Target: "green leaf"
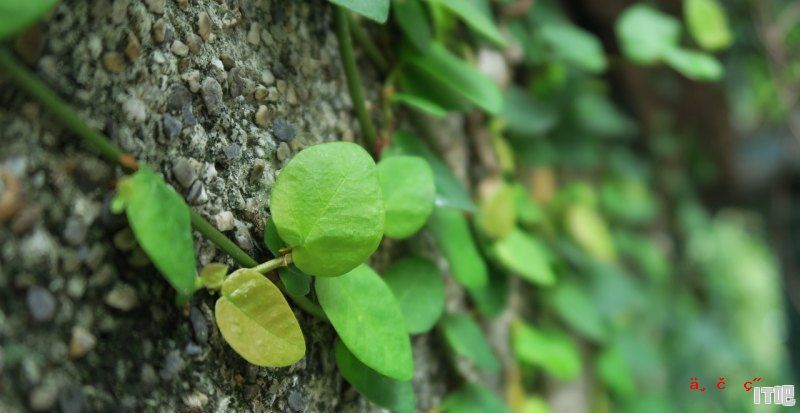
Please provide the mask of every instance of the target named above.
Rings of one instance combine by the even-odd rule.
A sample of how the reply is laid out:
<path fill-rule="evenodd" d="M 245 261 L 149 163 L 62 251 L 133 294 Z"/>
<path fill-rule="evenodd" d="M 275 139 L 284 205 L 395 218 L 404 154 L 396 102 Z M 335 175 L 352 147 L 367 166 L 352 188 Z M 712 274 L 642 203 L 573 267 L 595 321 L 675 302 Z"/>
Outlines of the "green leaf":
<path fill-rule="evenodd" d="M 360 393 L 373 403 L 398 413 L 414 412 L 415 406 L 415 396 L 411 381 L 398 381 L 379 374 L 358 360 L 341 341 L 337 340 L 335 344 L 335 359 L 340 372 L 345 379 Z"/>
<path fill-rule="evenodd" d="M 443 413 L 513 413 L 501 400 L 490 391 L 475 383 L 469 383 L 457 391 L 447 395 L 440 408 Z"/>
<path fill-rule="evenodd" d="M 374 161 L 364 149 L 354 143 L 344 142 L 331 142 L 312 146 L 298 153 L 282 170 L 276 181 L 271 197 L 271 213 L 280 236 L 292 249 L 293 261 L 300 270 L 310 275 L 323 276 L 336 276 L 346 273 L 364 262 L 377 248 L 383 235 L 385 214 L 383 198 Z"/>
<path fill-rule="evenodd" d="M 539 330 L 518 321 L 512 325 L 512 346 L 515 354 L 520 361 L 542 368 L 548 374 L 560 380 L 571 380 L 577 377 L 581 371 L 581 361 L 579 349 L 569 337 L 559 331 L 551 330 Z"/>
<path fill-rule="evenodd" d="M 123 202 L 130 226 L 140 245 L 153 263 L 167 280 L 178 292 L 179 301 L 185 300 L 194 292 L 195 282 L 195 263 L 194 242 L 192 237 L 189 208 L 181 197 L 171 188 L 149 167 L 142 165 L 138 171 L 129 178 L 120 182 L 117 198 Z"/>
<path fill-rule="evenodd" d="M 514 201 L 516 205 L 517 216 L 520 223 L 524 226 L 534 226 L 541 222 L 545 219 L 544 212 L 539 204 L 531 197 L 523 186 L 519 183 L 515 183 L 511 186 L 514 193 Z"/>
<path fill-rule="evenodd" d="M 7 39 L 21 32 L 41 19 L 48 11 L 54 7 L 58 0 L 0 0 L 0 41 Z"/>
<path fill-rule="evenodd" d="M 547 403 L 544 399 L 537 397 L 527 397 L 522 406 L 521 413 L 552 413 L 552 411 Z"/>
<path fill-rule="evenodd" d="M 619 110 L 606 96 L 599 93 L 593 93 L 589 92 L 582 94 L 575 99 L 573 108 L 574 114 L 584 131 L 590 134 L 605 137 L 625 137 L 634 133 L 636 129 L 634 122 Z"/>
<path fill-rule="evenodd" d="M 586 337 L 596 342 L 600 342 L 604 341 L 607 335 L 607 329 L 594 304 L 583 289 L 571 282 L 565 282 L 560 284 L 556 287 L 555 291 L 548 295 L 552 302 L 554 308 L 560 317 L 571 327 Z"/>
<path fill-rule="evenodd" d="M 506 92 L 504 98 L 503 112 L 501 116 L 505 121 L 508 131 L 515 135 L 526 137 L 535 137 L 543 135 L 553 129 L 558 121 L 558 112 L 544 101 L 538 99 L 523 89 L 515 86 L 510 86 Z"/>
<path fill-rule="evenodd" d="M 425 9 L 420 0 L 393 0 L 392 8 L 395 20 L 403 33 L 416 48 L 421 51 L 425 51 L 430 43 L 432 36 L 430 25 Z"/>
<path fill-rule="evenodd" d="M 378 274 L 364 263 L 341 277 L 316 279 L 315 288 L 319 302 L 339 336 L 348 348 L 359 360 L 374 370 L 393 379 L 405 381 L 413 376 L 413 364 L 410 341 L 407 331 L 405 318 L 391 290 Z"/>
<path fill-rule="evenodd" d="M 605 383 L 610 388 L 624 398 L 633 397 L 636 393 L 636 385 L 631 372 L 624 357 L 620 352 L 619 346 L 615 345 L 603 351 L 597 358 L 596 363 L 596 373 L 601 381 Z"/>
<path fill-rule="evenodd" d="M 448 314 L 443 317 L 441 324 L 444 336 L 448 344 L 455 353 L 472 361 L 478 368 L 488 371 L 499 371 L 500 365 L 498 361 L 478 324 L 468 314 Z"/>
<path fill-rule="evenodd" d="M 426 101 L 442 109 L 447 112 L 465 112 L 473 109 L 473 104 L 464 98 L 460 90 L 449 84 L 440 81 L 426 72 L 414 66 L 406 64 L 407 65 L 401 65 L 402 69 L 398 72 L 397 79 L 397 84 L 404 95 L 414 96 L 420 101 Z"/>
<path fill-rule="evenodd" d="M 554 55 L 567 63 L 592 73 L 599 73 L 606 70 L 607 64 L 601 42 L 593 34 L 574 25 L 564 22 L 549 22 L 541 27 L 541 36 Z"/>
<path fill-rule="evenodd" d="M 536 239 L 517 228 L 516 228 L 492 245 L 492 251 L 498 260 L 504 267 L 527 280 L 536 284 L 545 285 L 551 285 L 555 283 L 555 274 L 552 269 L 544 246 Z"/>
<path fill-rule="evenodd" d="M 223 337 L 236 352 L 249 362 L 258 366 L 279 367 L 291 365 L 301 359 L 305 352 L 305 341 L 295 316 L 279 289 L 262 275 L 252 269 L 240 269 L 230 275 L 223 284 L 221 297 L 216 301 L 215 316 L 217 324 Z"/>
<path fill-rule="evenodd" d="M 423 54 L 407 49 L 404 54 L 404 62 L 408 65 L 427 75 L 441 86 L 447 86 L 456 91 L 465 98 L 491 114 L 497 114 L 501 112 L 503 107 L 502 93 L 490 78 L 465 61 L 450 52 L 441 44 L 435 41 L 429 45 L 428 50 Z"/>
<path fill-rule="evenodd" d="M 286 267 L 281 267 L 277 270 L 282 283 L 285 288 L 287 293 L 293 296 L 306 296 L 310 291 L 311 277 L 301 271 L 293 264 Z M 281 256 L 280 250 L 288 246 L 280 239 L 273 219 L 268 218 L 265 222 L 264 239 L 265 244 L 272 254 L 276 257 Z"/>
<path fill-rule="evenodd" d="M 428 227 L 449 265 L 454 278 L 465 287 L 474 288 L 486 285 L 488 276 L 486 265 L 476 246 L 466 218 L 461 211 L 455 209 L 443 207 L 436 207 L 433 212 L 428 222 Z"/>
<path fill-rule="evenodd" d="M 623 11 L 617 21 L 615 29 L 620 42 L 620 46 L 625 56 L 637 63 L 648 65 L 656 63 L 662 60 L 668 51 L 677 47 L 681 30 L 680 23 L 677 19 L 650 6 L 638 2 Z"/>
<path fill-rule="evenodd" d="M 348 9 L 364 16 L 379 23 L 385 23 L 388 17 L 390 5 L 390 0 L 329 0 L 330 2 Z"/>
<path fill-rule="evenodd" d="M 202 268 L 199 275 L 203 285 L 208 289 L 217 290 L 221 288 L 228 271 L 228 266 L 221 263 L 210 263 Z"/>
<path fill-rule="evenodd" d="M 440 317 L 444 308 L 444 284 L 442 276 L 435 264 L 427 259 L 413 257 L 400 259 L 392 264 L 386 271 L 383 278 L 392 291 L 406 320 L 407 329 L 410 334 L 420 334 L 428 331 L 433 327 Z"/>
<path fill-rule="evenodd" d="M 671 67 L 691 80 L 700 81 L 712 81 L 719 80 L 724 73 L 724 69 L 720 62 L 713 56 L 705 53 L 679 48 L 675 48 L 668 51 L 665 57 L 666 61 Z"/>
<path fill-rule="evenodd" d="M 611 178 L 604 181 L 601 187 L 600 198 L 601 204 L 603 208 L 612 218 L 617 219 L 626 223 L 641 224 L 648 222 L 654 218 L 657 212 L 658 204 L 654 196 L 650 191 L 644 180 L 628 176 L 628 177 Z"/>
<path fill-rule="evenodd" d="M 427 161 L 432 170 L 436 188 L 436 205 L 456 208 L 472 212 L 477 212 L 477 208 L 472 202 L 464 185 L 453 173 L 446 164 L 442 161 L 420 140 L 410 133 L 403 131 L 396 131 L 393 136 L 391 145 L 382 153 L 384 157 L 400 155 L 402 154 L 419 156 Z"/>
<path fill-rule="evenodd" d="M 500 238 L 505 236 L 514 229 L 516 221 L 516 205 L 514 201 L 514 194 L 510 186 L 501 180 L 499 182 L 491 181 L 485 181 L 488 188 L 481 192 L 487 192 L 482 198 L 479 203 L 479 212 L 476 216 L 476 222 L 482 233 L 493 239 Z"/>
<path fill-rule="evenodd" d="M 488 8 L 485 10 L 478 6 L 474 1 L 464 0 L 427 0 L 433 3 L 439 5 L 447 9 L 461 18 L 466 24 L 492 42 L 500 46 L 506 46 L 507 42 L 500 31 L 494 23 L 494 18 Z"/>
<path fill-rule="evenodd" d="M 584 204 L 574 204 L 567 208 L 565 215 L 565 225 L 567 231 L 575 242 L 594 258 L 605 261 L 612 261 L 616 259 L 616 254 L 612 238 L 604 219 L 594 208 Z"/>
<path fill-rule="evenodd" d="M 720 4 L 717 0 L 686 0 L 684 3 L 684 14 L 686 23 L 690 33 L 700 46 L 704 49 L 711 51 L 715 51 L 725 49 L 729 47 L 733 41 L 733 37 L 729 28 L 727 18 L 725 12 Z"/>
<path fill-rule="evenodd" d="M 390 101 L 394 103 L 400 103 L 414 109 L 416 109 L 433 116 L 438 117 L 442 117 L 447 115 L 447 109 L 439 105 L 435 102 L 429 100 L 423 97 L 405 93 L 395 93 L 390 96 Z"/>
<path fill-rule="evenodd" d="M 481 314 L 488 317 L 494 317 L 499 315 L 506 307 L 508 299 L 509 287 L 508 278 L 503 274 L 494 271 L 490 271 L 488 281 L 486 285 L 482 287 L 472 288 L 466 289 Z"/>
<path fill-rule="evenodd" d="M 385 204 L 386 215 L 385 220 L 385 235 L 392 238 L 401 239 L 411 236 L 424 226 L 433 209 L 436 192 L 433 173 L 427 162 L 420 156 L 389 156 L 378 163 L 378 174 Z"/>

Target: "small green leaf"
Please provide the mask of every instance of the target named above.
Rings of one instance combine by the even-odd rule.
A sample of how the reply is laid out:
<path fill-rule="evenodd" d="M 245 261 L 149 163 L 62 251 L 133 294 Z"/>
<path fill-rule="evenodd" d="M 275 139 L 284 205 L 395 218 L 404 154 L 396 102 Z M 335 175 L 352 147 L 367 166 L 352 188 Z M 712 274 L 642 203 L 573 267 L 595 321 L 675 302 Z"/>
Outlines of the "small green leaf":
<path fill-rule="evenodd" d="M 668 51 L 677 47 L 681 29 L 679 20 L 652 7 L 642 3 L 636 3 L 622 12 L 616 23 L 615 30 L 620 42 L 620 46 L 624 54 L 634 62 L 647 65 L 657 63 L 663 59 Z"/>
<path fill-rule="evenodd" d="M 379 23 L 385 23 L 388 17 L 390 5 L 390 0 L 329 0 L 330 2 L 348 9 L 364 16 Z"/>
<path fill-rule="evenodd" d="M 293 296 L 306 296 L 310 291 L 311 277 L 301 271 L 293 264 L 286 267 L 281 267 L 277 270 L 282 283 L 285 288 L 287 293 Z M 265 223 L 264 238 L 264 243 L 270 251 L 275 257 L 281 256 L 280 250 L 288 246 L 280 239 L 273 219 L 268 218 Z"/>
<path fill-rule="evenodd" d="M 123 202 L 130 226 L 140 245 L 154 264 L 169 282 L 178 292 L 179 301 L 186 300 L 195 290 L 195 263 L 194 242 L 192 237 L 189 208 L 181 197 L 171 188 L 149 167 L 142 165 L 138 171 L 129 178 L 121 181 L 117 197 Z"/>
<path fill-rule="evenodd" d="M 358 360 L 341 341 L 337 340 L 335 344 L 335 360 L 342 375 L 354 388 L 372 402 L 397 413 L 413 412 L 415 408 L 415 396 L 411 381 L 398 381 L 379 374 Z"/>
<path fill-rule="evenodd" d="M 414 257 L 400 259 L 392 264 L 386 271 L 383 278 L 392 291 L 405 318 L 409 334 L 419 334 L 429 331 L 435 324 L 441 315 L 444 308 L 444 284 L 442 276 L 435 264 L 426 259 Z"/>
<path fill-rule="evenodd" d="M 439 159 L 422 141 L 410 133 L 403 131 L 396 131 L 393 136 L 391 145 L 382 153 L 384 157 L 393 156 L 402 154 L 419 156 L 427 161 L 434 175 L 437 196 L 436 205 L 456 208 L 472 212 L 477 212 L 477 208 L 472 202 L 464 185 L 453 173 L 444 162 Z"/>
<path fill-rule="evenodd" d="M 715 51 L 724 49 L 730 46 L 733 40 L 725 12 L 720 4 L 717 0 L 686 0 L 684 3 L 684 14 L 686 23 L 690 33 L 700 46 L 704 49 L 711 51 Z"/>
<path fill-rule="evenodd" d="M 430 43 L 432 37 L 430 25 L 425 9 L 420 0 L 394 0 L 392 5 L 394 17 L 401 30 L 414 46 L 421 51 L 425 51 Z"/>
<path fill-rule="evenodd" d="M 276 286 L 259 273 L 250 269 L 240 269 L 230 275 L 222 285 L 222 295 L 217 301 L 215 308 L 216 321 L 223 337 L 236 352 L 249 362 L 258 366 L 279 367 L 291 365 L 302 358 L 305 352 L 305 341 L 295 316 L 284 297 Z"/>
<path fill-rule="evenodd" d="M 21 32 L 42 18 L 59 0 L 0 0 L 0 42 Z"/>
<path fill-rule="evenodd" d="M 558 112 L 544 101 L 537 99 L 532 95 L 523 89 L 512 85 L 506 92 L 504 98 L 503 112 L 500 116 L 505 120 L 508 131 L 515 135 L 522 137 L 535 137 L 543 135 L 552 129 L 558 121 Z"/>
<path fill-rule="evenodd" d="M 436 206 L 428 222 L 428 227 L 447 261 L 454 278 L 465 287 L 474 288 L 486 285 L 488 276 L 486 265 L 476 246 L 466 218 L 461 211 L 450 208 Z"/>
<path fill-rule="evenodd" d="M 506 307 L 508 299 L 509 287 L 508 278 L 503 274 L 490 270 L 488 282 L 485 286 L 476 288 L 469 288 L 467 290 L 480 313 L 485 316 L 490 317 L 498 316 Z"/>
<path fill-rule="evenodd" d="M 719 80 L 724 73 L 724 69 L 720 62 L 713 56 L 705 53 L 679 48 L 675 48 L 668 51 L 665 57 L 667 63 L 674 69 L 692 80 L 699 81 L 712 81 Z"/>
<path fill-rule="evenodd" d="M 537 397 L 527 397 L 524 402 L 520 413 L 552 413 L 552 411 L 547 403 L 544 399 Z"/>
<path fill-rule="evenodd" d="M 441 44 L 434 41 L 429 46 L 428 50 L 423 54 L 407 49 L 404 54 L 404 60 L 406 64 L 415 68 L 436 81 L 440 85 L 446 85 L 459 93 L 465 98 L 491 114 L 497 114 L 501 112 L 503 107 L 502 93 L 490 78 L 465 61 L 450 52 Z"/>
<path fill-rule="evenodd" d="M 599 93 L 586 92 L 577 97 L 574 102 L 573 112 L 577 121 L 581 125 L 581 129 L 587 133 L 602 137 L 626 137 L 635 132 L 636 128 L 634 122 L 620 111 L 606 96 Z"/>
<path fill-rule="evenodd" d="M 484 195 L 479 203 L 479 212 L 476 216 L 477 225 L 481 232 L 491 238 L 500 238 L 505 236 L 514 229 L 517 215 L 513 192 L 510 186 L 501 180 L 499 182 L 491 181 L 486 181 Z"/>
<path fill-rule="evenodd" d="M 492 245 L 492 250 L 497 259 L 504 267 L 531 282 L 542 285 L 552 285 L 555 281 L 555 274 L 552 269 L 544 246 L 536 239 L 519 229 L 515 229 Z"/>
<path fill-rule="evenodd" d="M 513 413 L 501 400 L 490 391 L 475 383 L 471 383 L 466 385 L 457 391 L 447 395 L 440 408 L 443 413 Z"/>
<path fill-rule="evenodd" d="M 501 367 L 498 361 L 485 337 L 483 332 L 476 322 L 468 314 L 447 314 L 442 319 L 442 330 L 445 338 L 448 344 L 455 353 L 472 361 L 478 368 L 488 371 L 496 371 Z"/>
<path fill-rule="evenodd" d="M 532 226 L 536 225 L 544 220 L 544 212 L 539 204 L 532 198 L 521 184 L 516 183 L 512 185 L 512 189 L 514 192 L 514 201 L 516 205 L 517 215 L 519 222 L 524 226 Z"/>
<path fill-rule="evenodd" d="M 605 261 L 612 261 L 616 259 L 616 254 L 612 238 L 605 221 L 601 215 L 593 208 L 584 204 L 574 204 L 567 208 L 565 215 L 565 223 L 567 231 L 575 242 L 594 258 Z"/>
<path fill-rule="evenodd" d="M 564 22 L 549 22 L 541 27 L 541 36 L 554 55 L 567 63 L 592 73 L 599 73 L 605 71 L 607 64 L 601 42 L 593 34 L 574 25 Z"/>
<path fill-rule="evenodd" d="M 385 235 L 392 238 L 401 239 L 411 236 L 424 226 L 433 209 L 436 191 L 433 174 L 427 162 L 422 158 L 415 156 L 392 156 L 381 160 L 378 165 L 378 174 L 386 209 L 385 226 Z"/>
<path fill-rule="evenodd" d="M 507 42 L 500 31 L 494 23 L 494 19 L 489 8 L 484 9 L 478 6 L 474 1 L 464 0 L 427 0 L 444 7 L 461 18 L 471 28 L 499 46 L 506 46 Z"/>
<path fill-rule="evenodd" d="M 218 290 L 221 288 L 228 271 L 228 266 L 221 263 L 210 263 L 201 269 L 199 276 L 204 286 L 209 289 L 214 290 Z"/>
<path fill-rule="evenodd" d="M 413 364 L 410 341 L 407 331 L 405 318 L 391 290 L 376 272 L 364 263 L 340 277 L 316 279 L 315 288 L 319 302 L 339 336 L 351 352 L 362 362 L 371 368 L 384 375 L 397 380 L 409 380 L 413 374 Z"/>
<path fill-rule="evenodd" d="M 567 282 L 563 282 L 556 287 L 555 291 L 548 295 L 552 302 L 554 308 L 560 317 L 571 327 L 586 337 L 596 342 L 600 342 L 604 341 L 607 335 L 607 329 L 594 304 L 584 290 L 573 283 Z"/>
<path fill-rule="evenodd" d="M 473 104 L 466 99 L 458 88 L 446 83 L 443 83 L 426 72 L 414 66 L 406 64 L 401 66 L 403 68 L 398 73 L 397 78 L 397 82 L 399 89 L 403 94 L 415 97 L 421 101 L 426 101 L 448 112 L 467 112 L 473 108 Z"/>
<path fill-rule="evenodd" d="M 579 349 L 569 337 L 559 331 L 551 330 L 539 330 L 518 321 L 512 325 L 512 345 L 517 358 L 521 361 L 541 368 L 547 373 L 560 380 L 571 380 L 577 377 L 581 371 L 581 361 Z"/>
<path fill-rule="evenodd" d="M 597 357 L 596 364 L 596 374 L 603 383 L 624 398 L 630 397 L 636 395 L 636 386 L 635 381 L 624 357 L 620 352 L 619 346 L 613 345 L 605 350 Z"/>
<path fill-rule="evenodd" d="M 383 235 L 385 214 L 384 204 L 375 164 L 370 155 L 357 144 L 346 142 L 331 142 L 312 146 L 298 153 L 282 170 L 276 181 L 271 198 L 271 212 L 280 237 L 291 247 L 294 262 L 301 271 L 310 275 L 323 276 L 336 276 L 346 273 L 364 262 L 377 248 Z"/>
<path fill-rule="evenodd" d="M 442 117 L 447 115 L 447 110 L 438 104 L 423 97 L 405 93 L 393 93 L 390 98 L 391 102 L 396 103 L 400 103 L 414 109 L 416 109 L 433 116 L 438 117 Z"/>

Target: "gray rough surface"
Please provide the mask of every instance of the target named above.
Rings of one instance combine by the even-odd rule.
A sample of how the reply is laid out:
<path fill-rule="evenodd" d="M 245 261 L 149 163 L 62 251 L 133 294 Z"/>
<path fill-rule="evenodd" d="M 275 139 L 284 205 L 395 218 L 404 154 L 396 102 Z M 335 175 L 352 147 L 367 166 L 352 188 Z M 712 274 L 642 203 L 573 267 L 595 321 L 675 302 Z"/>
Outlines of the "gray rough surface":
<path fill-rule="evenodd" d="M 337 373 L 331 352 L 333 329 L 297 311 L 308 345 L 307 356 L 290 368 L 273 369 L 250 366 L 224 343 L 213 321 L 213 296 L 201 291 L 186 310 L 172 305 L 173 292 L 148 263 L 122 218 L 107 211 L 114 180 L 122 174 L 69 135 L 47 111 L 0 77 L 0 167 L 19 181 L 22 208 L 7 222 L 0 222 L 0 411 L 127 412 L 285 412 L 378 411 L 348 386 Z M 31 40 L 22 49 L 41 78 L 75 107 L 90 125 L 106 133 L 122 148 L 158 170 L 196 209 L 254 256 L 265 258 L 260 242 L 270 189 L 282 163 L 306 145 L 337 139 L 352 140 L 357 129 L 343 77 L 328 4 L 322 1 L 210 0 L 74 0 L 62 2 L 41 26 L 41 41 Z M 422 412 L 440 403 L 449 375 L 439 339 L 432 335 L 414 338 L 417 371 L 414 381 Z M 208 242 L 197 237 L 198 263 L 231 260 Z M 256 123 L 256 112 L 262 104 L 268 117 Z M 379 88 L 373 83 L 366 91 L 374 100 Z"/>

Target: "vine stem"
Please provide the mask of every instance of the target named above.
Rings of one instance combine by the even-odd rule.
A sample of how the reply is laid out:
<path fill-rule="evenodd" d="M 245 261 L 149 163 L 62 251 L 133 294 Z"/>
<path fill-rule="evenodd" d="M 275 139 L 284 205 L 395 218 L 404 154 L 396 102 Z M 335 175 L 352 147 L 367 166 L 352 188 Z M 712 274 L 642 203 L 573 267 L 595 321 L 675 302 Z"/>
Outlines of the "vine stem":
<path fill-rule="evenodd" d="M 16 85 L 36 99 L 88 145 L 99 152 L 106 159 L 121 166 L 130 172 L 138 169 L 138 164 L 134 157 L 125 153 L 116 146 L 104 135 L 89 127 L 69 105 L 59 97 L 40 80 L 21 64 L 17 60 L 6 47 L 0 47 L 0 69 L 4 72 L 14 81 Z M 266 273 L 281 266 L 285 266 L 291 263 L 291 255 L 286 255 L 260 264 L 214 227 L 198 213 L 190 208 L 190 220 L 193 228 L 199 232 L 218 247 L 227 253 L 240 265 L 244 267 L 252 267 L 261 273 Z M 323 310 L 306 297 L 296 297 L 286 293 L 298 307 L 321 320 L 327 320 Z M 281 283 L 275 283 L 283 290 Z"/>
<path fill-rule="evenodd" d="M 366 109 L 354 55 L 351 34 L 349 27 L 347 12 L 343 7 L 333 5 L 333 8 L 335 29 L 339 46 L 342 61 L 353 106 L 367 145 L 371 153 L 374 155 L 377 148 L 377 142 L 376 133 L 370 117 Z"/>
<path fill-rule="evenodd" d="M 361 46 L 368 56 L 382 73 L 386 73 L 389 68 L 387 61 L 374 42 L 370 38 L 366 31 L 361 25 L 352 18 L 352 14 L 347 13 L 348 19 L 348 24 L 352 35 Z"/>

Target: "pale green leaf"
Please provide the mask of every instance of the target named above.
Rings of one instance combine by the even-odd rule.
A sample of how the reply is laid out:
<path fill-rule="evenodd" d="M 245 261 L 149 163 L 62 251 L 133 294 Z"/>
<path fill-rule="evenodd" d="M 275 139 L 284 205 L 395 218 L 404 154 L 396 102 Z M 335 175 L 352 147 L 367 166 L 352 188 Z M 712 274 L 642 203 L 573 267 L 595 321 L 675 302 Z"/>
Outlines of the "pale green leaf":
<path fill-rule="evenodd" d="M 484 9 L 476 5 L 474 1 L 466 0 L 427 0 L 433 3 L 437 4 L 446 8 L 451 12 L 455 14 L 469 26 L 474 30 L 487 38 L 487 39 L 500 46 L 505 46 L 507 42 L 497 26 L 495 25 L 493 16 L 488 8 Z"/>
<path fill-rule="evenodd" d="M 357 144 L 346 142 L 332 142 L 312 146 L 298 153 L 282 170 L 272 191 L 270 208 L 279 235 L 292 249 L 293 260 L 297 267 L 306 274 L 319 276 L 336 276 L 346 273 L 364 262 L 377 248 L 383 235 L 385 212 L 376 166 L 370 155 Z"/>
<path fill-rule="evenodd" d="M 733 38 L 725 12 L 720 3 L 716 0 L 684 0 L 684 14 L 686 23 L 690 33 L 700 46 L 704 49 L 711 51 L 715 51 L 725 49 L 731 45 Z"/>
<path fill-rule="evenodd" d="M 42 18 L 59 0 L 0 0 L 0 42 L 21 32 Z"/>
<path fill-rule="evenodd" d="M 179 301 L 186 300 L 195 290 L 195 263 L 194 242 L 192 237 L 189 208 L 181 197 L 171 188 L 149 167 L 142 165 L 135 174 L 119 183 L 118 199 L 123 202 L 130 226 L 141 247 L 166 279 L 178 291 Z"/>
<path fill-rule="evenodd" d="M 428 222 L 428 227 L 449 265 L 454 278 L 465 287 L 473 288 L 485 286 L 488 278 L 486 264 L 478 250 L 466 219 L 461 211 L 451 208 L 436 206 Z"/>
<path fill-rule="evenodd" d="M 512 346 L 515 354 L 520 361 L 542 368 L 548 374 L 560 380 L 571 380 L 577 377 L 581 371 L 581 359 L 578 347 L 570 338 L 563 333 L 555 330 L 540 330 L 525 324 L 518 322 L 512 325 Z"/>
<path fill-rule="evenodd" d="M 395 93 L 391 95 L 390 100 L 395 103 L 400 103 L 414 109 L 416 109 L 433 116 L 440 117 L 447 115 L 447 109 L 446 109 L 434 102 L 422 97 L 406 93 Z"/>
<path fill-rule="evenodd" d="M 378 373 L 359 361 L 339 339 L 335 344 L 335 359 L 340 372 L 345 379 L 359 392 L 372 402 L 397 413 L 414 412 L 415 406 L 415 396 L 411 381 L 400 381 L 389 378 Z"/>
<path fill-rule="evenodd" d="M 221 263 L 210 263 L 202 268 L 199 275 L 204 287 L 209 289 L 216 290 L 221 288 L 228 271 L 228 266 Z"/>
<path fill-rule="evenodd" d="M 512 413 L 512 410 L 500 399 L 491 392 L 478 384 L 472 383 L 466 385 L 457 391 L 447 395 L 440 408 L 443 413 Z"/>
<path fill-rule="evenodd" d="M 401 259 L 395 262 L 388 268 L 383 276 L 384 280 L 391 289 L 405 318 L 407 327 L 410 334 L 419 334 L 429 331 L 435 324 L 441 315 L 444 308 L 444 284 L 442 275 L 434 263 L 424 258 L 411 257 Z"/>
<path fill-rule="evenodd" d="M 392 0 L 392 7 L 394 18 L 401 30 L 410 41 L 418 50 L 422 51 L 426 50 L 431 41 L 432 36 L 430 24 L 425 9 L 420 0 Z"/>
<path fill-rule="evenodd" d="M 424 54 L 407 49 L 404 58 L 405 64 L 414 68 L 434 80 L 434 84 L 438 86 L 433 90 L 438 90 L 440 86 L 448 86 L 468 100 L 491 114 L 497 114 L 501 112 L 503 107 L 503 101 L 501 92 L 491 79 L 467 62 L 461 59 L 449 51 L 440 43 L 433 41 Z"/>
<path fill-rule="evenodd" d="M 390 0 L 329 0 L 330 2 L 348 9 L 364 16 L 379 23 L 385 23 L 388 17 L 390 5 Z"/>
<path fill-rule="evenodd" d="M 282 283 L 287 293 L 293 296 L 306 296 L 310 291 L 311 277 L 298 269 L 294 263 L 286 267 L 281 267 L 277 270 Z M 267 219 L 265 223 L 264 238 L 264 243 L 270 251 L 275 257 L 281 256 L 280 250 L 288 246 L 280 239 L 273 219 Z"/>
<path fill-rule="evenodd" d="M 537 397 L 527 397 L 524 402 L 520 413 L 553 413 L 550 407 L 544 399 Z"/>
<path fill-rule="evenodd" d="M 406 327 L 406 320 L 391 290 L 378 274 L 364 263 L 344 275 L 333 278 L 316 278 L 315 288 L 319 302 L 337 333 L 350 351 L 362 362 L 374 370 L 384 375 L 397 380 L 409 380 L 413 374 L 413 362 L 410 342 Z"/>
<path fill-rule="evenodd" d="M 523 89 L 516 86 L 511 86 L 506 91 L 504 98 L 503 112 L 500 116 L 504 119 L 507 130 L 516 136 L 525 137 L 535 137 L 543 135 L 551 130 L 556 124 L 558 120 L 558 113 L 554 108 L 544 101 L 537 99 L 531 94 Z"/>
<path fill-rule="evenodd" d="M 604 341 L 607 335 L 607 329 L 594 304 L 591 300 L 586 292 L 580 287 L 570 282 L 562 282 L 556 287 L 555 291 L 547 294 L 551 301 L 555 310 L 561 318 L 571 327 L 584 336 L 596 342 L 600 342 Z"/>
<path fill-rule="evenodd" d="M 675 48 L 668 51 L 665 57 L 667 64 L 691 80 L 700 81 L 713 81 L 718 80 L 724 75 L 724 69 L 721 63 L 713 56 L 705 53 L 679 48 Z"/>
<path fill-rule="evenodd" d="M 615 29 L 624 55 L 636 63 L 645 64 L 653 64 L 662 60 L 668 51 L 677 47 L 681 30 L 680 21 L 673 17 L 643 3 L 637 3 L 623 11 L 617 21 Z"/>
<path fill-rule="evenodd" d="M 386 215 L 384 232 L 386 236 L 398 239 L 407 238 L 415 233 L 424 226 L 433 209 L 436 192 L 433 173 L 426 160 L 420 157 L 403 155 L 386 157 L 378 163 L 378 174 L 385 204 Z"/>
<path fill-rule="evenodd" d="M 492 250 L 498 261 L 507 269 L 533 283 L 543 285 L 552 285 L 555 281 L 555 274 L 552 269 L 544 246 L 536 239 L 519 229 L 514 229 L 503 238 L 492 244 Z"/>
<path fill-rule="evenodd" d="M 550 49 L 553 55 L 569 64 L 592 73 L 599 73 L 605 71 L 607 64 L 602 45 L 598 39 L 591 33 L 576 26 L 565 22 L 550 22 L 541 26 L 541 36 Z"/>
<path fill-rule="evenodd" d="M 444 336 L 448 344 L 455 353 L 468 359 L 474 363 L 476 367 L 488 371 L 496 371 L 500 368 L 500 364 L 488 343 L 479 325 L 468 314 L 448 314 L 443 317 L 441 324 Z"/>
<path fill-rule="evenodd" d="M 215 308 L 215 316 L 217 324 L 223 337 L 235 351 L 250 363 L 260 366 L 279 367 L 291 365 L 301 359 L 306 351 L 304 338 L 294 314 L 278 288 L 261 274 L 251 269 L 240 269 L 230 275 L 223 284 L 221 297 L 217 301 Z"/>
<path fill-rule="evenodd" d="M 616 259 L 616 254 L 613 242 L 606 223 L 602 216 L 593 208 L 584 204 L 574 204 L 567 208 L 565 215 L 565 222 L 566 230 L 575 242 L 594 258 L 605 261 L 612 261 Z"/>

